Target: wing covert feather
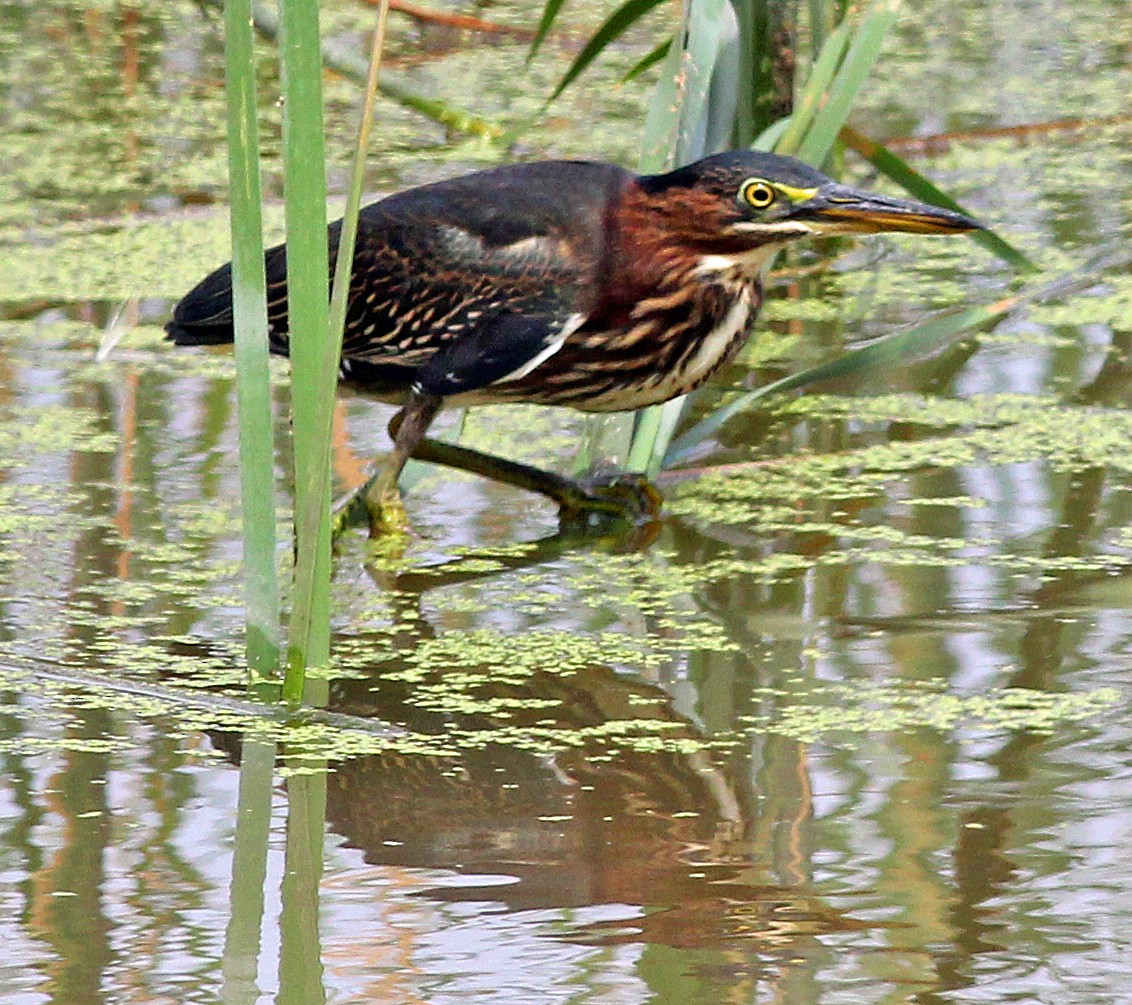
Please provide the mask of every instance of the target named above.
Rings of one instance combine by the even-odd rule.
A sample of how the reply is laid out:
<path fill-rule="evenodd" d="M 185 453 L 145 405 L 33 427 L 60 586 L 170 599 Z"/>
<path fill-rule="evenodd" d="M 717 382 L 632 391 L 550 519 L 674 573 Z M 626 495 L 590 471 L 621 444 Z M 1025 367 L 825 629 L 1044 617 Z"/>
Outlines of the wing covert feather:
<path fill-rule="evenodd" d="M 360 215 L 343 345 L 344 359 L 418 367 L 450 343 L 489 328 L 506 314 L 544 314 L 551 329 L 592 308 L 605 249 L 604 227 L 607 209 L 632 176 L 616 166 L 584 162 L 549 162 L 508 166 L 402 192 L 364 208 Z M 269 296 L 273 341 L 286 344 L 286 273 L 284 251 L 278 248 L 273 262 L 269 257 Z M 342 225 L 338 221 L 330 227 L 331 270 Z M 505 322 L 499 331 L 512 331 L 512 322 Z"/>

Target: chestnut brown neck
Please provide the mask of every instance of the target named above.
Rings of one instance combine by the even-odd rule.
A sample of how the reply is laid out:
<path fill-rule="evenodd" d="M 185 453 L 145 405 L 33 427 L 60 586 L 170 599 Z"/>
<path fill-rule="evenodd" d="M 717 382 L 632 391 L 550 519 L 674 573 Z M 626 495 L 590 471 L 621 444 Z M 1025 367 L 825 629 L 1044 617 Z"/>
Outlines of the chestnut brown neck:
<path fill-rule="evenodd" d="M 760 242 L 744 235 L 728 233 L 726 227 L 733 221 L 718 196 L 692 188 L 666 191 L 664 199 L 656 199 L 635 183 L 630 183 L 609 210 L 606 273 L 604 284 L 606 295 L 619 301 L 634 302 L 686 283 L 704 259 L 714 256 L 739 256 L 759 246 Z"/>

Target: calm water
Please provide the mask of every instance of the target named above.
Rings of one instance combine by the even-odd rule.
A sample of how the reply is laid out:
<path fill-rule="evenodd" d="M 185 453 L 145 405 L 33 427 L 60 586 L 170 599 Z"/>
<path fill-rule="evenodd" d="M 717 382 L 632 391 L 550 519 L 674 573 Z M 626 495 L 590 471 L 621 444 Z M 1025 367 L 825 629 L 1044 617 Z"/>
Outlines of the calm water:
<path fill-rule="evenodd" d="M 880 137 L 978 130 L 1073 118 L 1112 120 L 1084 129 L 968 139 L 915 162 L 1039 260 L 1047 276 L 1096 274 L 1074 299 L 1042 302 L 937 355 L 770 403 L 728 425 L 689 478 L 668 476 L 669 511 L 652 542 L 560 541 L 551 508 L 503 488 L 426 470 L 408 497 L 418 538 L 403 562 L 372 556 L 360 535 L 347 541 L 335 574 L 336 663 L 322 712 L 303 725 L 276 726 L 242 699 L 238 487 L 230 356 L 176 352 L 159 341 L 169 302 L 224 255 L 221 58 L 214 21 L 180 1 L 161 5 L 10 4 L 0 9 L 0 150 L 0 757 L 0 998 L 19 1005 L 130 1002 L 981 1002 L 1132 1003 L 1132 614 L 1131 275 L 1119 258 L 1132 233 L 1130 13 L 1102 3 L 911 3 L 857 122 Z M 905 239 L 862 244 L 818 277 L 785 276 L 748 355 L 700 400 L 699 408 L 945 307 L 994 301 L 1012 289 L 1010 275 L 968 242 Z M 481 43 L 398 24 L 392 73 L 506 123 L 528 114 L 571 56 L 566 48 L 527 80 L 520 41 Z M 641 36 L 523 140 L 520 156 L 594 154 L 632 163 L 645 90 L 611 85 L 650 43 Z M 390 107 L 374 189 L 467 169 L 501 155 Z M 468 422 L 471 440 L 568 469 L 583 425 L 570 414 L 515 408 L 478 411 Z M 386 408 L 351 397 L 339 404 L 335 470 L 342 486 L 356 484 L 385 441 Z M 353 122 L 350 86 L 327 81 L 335 178 Z M 533 13 L 517 3 L 486 8 L 498 21 L 529 25 Z M 328 29 L 348 35 L 363 15 L 334 8 Z M 279 443 L 287 444 L 285 373 L 279 370 Z M 268 147 L 275 152 L 277 112 L 265 96 Z M 601 15 L 582 6 L 570 14 L 584 28 Z"/>

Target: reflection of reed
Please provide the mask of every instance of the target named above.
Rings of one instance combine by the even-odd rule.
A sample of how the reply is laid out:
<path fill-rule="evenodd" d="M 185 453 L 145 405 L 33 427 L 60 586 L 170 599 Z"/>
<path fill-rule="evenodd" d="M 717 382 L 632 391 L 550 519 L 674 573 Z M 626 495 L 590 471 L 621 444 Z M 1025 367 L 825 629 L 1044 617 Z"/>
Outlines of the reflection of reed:
<path fill-rule="evenodd" d="M 112 845 L 111 816 L 107 798 L 110 759 L 104 753 L 76 752 L 63 755 L 50 781 L 49 813 L 59 818 L 64 839 L 44 857 L 28 882 L 27 920 L 39 938 L 49 946 L 54 956 L 43 989 L 56 1001 L 100 1002 L 108 969 L 117 954 L 111 945 L 112 922 L 104 910 L 102 893 L 107 881 L 106 852 Z M 86 710 L 76 716 L 74 737 L 99 740 L 115 728 L 109 711 Z"/>
<path fill-rule="evenodd" d="M 136 369 L 132 366 L 127 369 L 124 384 L 124 394 L 121 406 L 120 459 L 117 467 L 118 499 L 114 521 L 114 525 L 122 545 L 118 553 L 116 573 L 119 580 L 126 583 L 130 578 L 130 542 L 132 535 L 133 485 L 137 427 L 137 398 L 138 376 Z M 126 603 L 118 599 L 111 604 L 111 613 L 118 618 L 126 615 Z"/>
<path fill-rule="evenodd" d="M 322 948 L 319 926 L 319 890 L 323 867 L 324 837 L 324 814 L 327 774 L 317 773 L 290 777 L 287 783 L 288 810 L 280 924 L 279 987 L 277 1002 L 281 1005 L 319 1005 L 327 999 L 322 978 Z"/>
<path fill-rule="evenodd" d="M 223 1001 L 232 1005 L 251 1005 L 260 996 L 256 981 L 258 971 L 266 886 L 268 845 L 270 835 L 276 744 L 260 741 L 242 743 L 239 788 L 234 839 L 231 882 L 229 889 L 229 918 L 225 936 L 222 966 L 224 985 Z"/>

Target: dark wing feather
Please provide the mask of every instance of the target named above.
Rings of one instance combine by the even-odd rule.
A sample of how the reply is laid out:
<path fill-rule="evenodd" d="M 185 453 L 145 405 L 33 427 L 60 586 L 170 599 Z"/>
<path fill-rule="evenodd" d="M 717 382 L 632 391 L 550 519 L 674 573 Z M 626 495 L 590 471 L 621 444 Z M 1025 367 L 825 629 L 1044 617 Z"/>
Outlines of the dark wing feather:
<path fill-rule="evenodd" d="M 173 317 L 165 326 L 167 337 L 178 345 L 209 345 L 233 342 L 232 298 L 232 286 L 231 263 L 224 265 L 207 276 L 175 306 Z"/>
<path fill-rule="evenodd" d="M 430 357 L 417 373 L 415 383 L 423 393 L 444 397 L 477 390 L 492 384 L 521 376 L 541 360 L 559 349 L 573 322 L 575 326 L 584 317 L 554 310 L 551 305 L 545 313 L 501 313 L 478 327 L 470 336 L 453 341 Z"/>
<path fill-rule="evenodd" d="M 606 211 L 632 176 L 616 166 L 581 162 L 543 162 L 499 168 L 402 192 L 363 209 L 360 215 L 343 347 L 343 363 L 420 368 L 442 350 L 454 365 L 433 368 L 440 386 L 484 386 L 518 369 L 552 345 L 570 319 L 592 309 L 604 261 Z M 169 336 L 181 344 L 231 341 L 230 273 L 227 266 L 203 280 L 176 308 Z M 266 255 L 272 351 L 287 352 L 286 261 L 284 248 L 278 246 Z M 329 231 L 332 266 L 341 226 L 336 222 Z M 455 355 L 450 347 L 467 340 Z M 459 377 L 440 379 L 451 371 Z"/>

